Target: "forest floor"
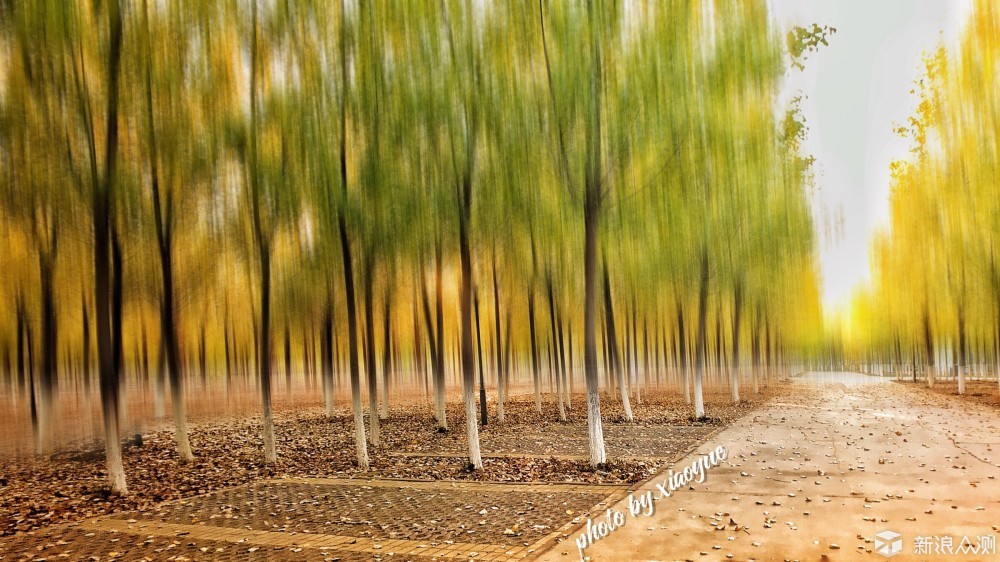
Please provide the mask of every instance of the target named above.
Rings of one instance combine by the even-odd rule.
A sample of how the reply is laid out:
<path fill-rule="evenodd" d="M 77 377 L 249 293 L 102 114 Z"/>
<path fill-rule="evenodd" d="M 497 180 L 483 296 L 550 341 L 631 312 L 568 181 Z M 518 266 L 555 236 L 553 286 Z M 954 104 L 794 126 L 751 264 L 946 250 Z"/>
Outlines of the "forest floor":
<path fill-rule="evenodd" d="M 977 381 L 970 380 L 966 382 L 966 391 L 964 395 L 958 395 L 958 386 L 956 380 L 945 379 L 936 381 L 933 389 L 929 389 L 924 381 L 914 383 L 910 381 L 899 381 L 900 384 L 934 394 L 950 396 L 1000 409 L 1000 390 L 996 381 Z"/>
<path fill-rule="evenodd" d="M 490 422 L 480 430 L 485 469 L 471 473 L 466 467 L 464 417 L 457 402 L 448 404 L 449 433 L 438 433 L 426 404 L 394 405 L 382 423 L 382 446 L 370 449 L 372 469 L 364 473 L 355 467 L 351 417 L 344 406 L 328 419 L 319 408 L 289 409 L 275 414 L 279 462 L 264 466 L 258 418 L 235 417 L 193 424 L 189 435 L 197 459 L 187 465 L 176 460 L 171 429 L 144 432 L 141 445 L 126 447 L 125 466 L 131 494 L 123 498 L 107 494 L 102 449 L 93 443 L 76 443 L 48 459 L 27 457 L 0 458 L 0 560 L 59 559 L 248 559 L 369 559 L 393 553 L 408 559 L 466 556 L 473 551 L 485 559 L 519 557 L 541 550 L 558 529 L 623 496 L 631 485 L 642 481 L 748 413 L 774 400 L 788 400 L 789 384 L 775 384 L 737 405 L 728 404 L 728 391 L 706 392 L 707 420 L 690 420 L 690 408 L 675 390 L 648 392 L 633 406 L 636 422 L 624 424 L 621 404 L 606 394 L 601 401 L 610 463 L 600 471 L 588 468 L 584 394 L 574 395 L 566 424 L 556 421 L 556 406 L 550 398 L 543 403 L 544 416 L 536 413 L 531 394 L 513 397 L 506 405 L 506 422 L 497 423 L 495 403 L 490 402 Z M 301 536 L 311 534 L 316 548 L 301 547 Z"/>
<path fill-rule="evenodd" d="M 653 494 L 653 514 L 630 517 L 627 497 L 610 508 L 625 513 L 625 524 L 583 550 L 593 560 L 869 560 L 899 553 L 895 560 L 995 560 L 997 552 L 996 539 L 1000 532 L 1000 461 L 995 450 L 1000 444 L 1000 415 L 992 404 L 879 378 L 850 373 L 812 373 L 796 378 L 795 400 L 778 400 L 733 423 L 675 464 L 675 470 L 687 466 L 716 446 L 726 446 L 729 457 L 719 466 L 708 469 L 706 481 L 683 487 L 667 497 L 660 494 L 664 471 L 633 489 L 631 495 Z M 577 539 L 585 529 L 583 522 L 561 533 L 561 542 L 542 556 L 542 560 L 579 560 Z"/>

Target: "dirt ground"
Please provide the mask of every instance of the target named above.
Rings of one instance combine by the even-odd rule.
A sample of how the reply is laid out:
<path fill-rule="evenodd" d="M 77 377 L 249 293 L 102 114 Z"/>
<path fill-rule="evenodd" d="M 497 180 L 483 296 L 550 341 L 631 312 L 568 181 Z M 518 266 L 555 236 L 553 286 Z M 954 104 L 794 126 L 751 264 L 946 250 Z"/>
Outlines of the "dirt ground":
<path fill-rule="evenodd" d="M 345 404 L 339 405 L 335 416 L 327 418 L 320 407 L 286 404 L 276 412 L 276 432 L 279 461 L 270 467 L 263 463 L 259 416 L 228 414 L 214 420 L 203 415 L 191 424 L 190 440 L 197 458 L 191 463 L 180 463 L 175 455 L 172 428 L 166 423 L 142 433 L 142 445 L 125 448 L 125 468 L 131 493 L 125 498 L 108 495 L 101 446 L 86 439 L 64 443 L 62 450 L 48 459 L 22 455 L 0 457 L 0 537 L 96 516 L 128 512 L 149 513 L 164 501 L 177 500 L 245 484 L 283 477 L 370 478 L 512 482 L 553 482 L 618 485 L 635 483 L 645 478 L 721 428 L 767 402 L 788 394 L 787 385 L 773 384 L 738 404 L 731 405 L 726 389 L 706 392 L 707 420 L 690 420 L 690 408 L 679 394 L 669 389 L 644 393 L 643 403 L 634 405 L 635 423 L 624 424 L 621 404 L 608 394 L 601 401 L 610 463 L 597 471 L 588 467 L 584 394 L 574 394 L 566 423 L 557 422 L 555 402 L 546 398 L 542 415 L 535 413 L 532 395 L 518 395 L 508 401 L 506 423 L 500 425 L 493 416 L 481 432 L 484 470 L 469 472 L 465 458 L 464 416 L 455 400 L 448 404 L 449 433 L 439 433 L 425 403 L 394 404 L 382 425 L 382 446 L 370 448 L 371 470 L 363 473 L 355 467 L 352 422 Z M 495 416 L 495 404 L 490 402 L 490 415 Z"/>
<path fill-rule="evenodd" d="M 923 381 L 915 383 L 908 381 L 901 381 L 897 383 L 909 387 L 944 396 L 952 396 L 956 399 L 969 401 L 1000 409 L 1000 389 L 996 381 L 966 381 L 966 391 L 964 395 L 959 395 L 957 380 L 940 380 L 935 382 L 934 389 L 929 389 Z"/>

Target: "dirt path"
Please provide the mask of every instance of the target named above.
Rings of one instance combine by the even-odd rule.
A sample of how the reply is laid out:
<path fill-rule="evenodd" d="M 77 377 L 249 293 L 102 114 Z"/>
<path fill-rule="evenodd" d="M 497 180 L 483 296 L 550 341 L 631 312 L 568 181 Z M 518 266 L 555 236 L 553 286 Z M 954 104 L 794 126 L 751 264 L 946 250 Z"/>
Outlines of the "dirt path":
<path fill-rule="evenodd" d="M 678 471 L 719 445 L 727 448 L 727 459 L 708 471 L 704 483 L 692 483 L 663 498 L 657 487 L 668 475 L 661 473 L 632 493 L 636 498 L 649 491 L 654 499 L 652 515 L 630 516 L 628 498 L 611 508 L 624 513 L 624 524 L 586 547 L 584 553 L 592 560 L 878 560 L 880 548 L 898 549 L 893 560 L 991 560 L 997 557 L 996 536 L 1000 534 L 1000 413 L 986 406 L 852 373 L 810 373 L 798 378 L 804 399 L 775 403 L 736 422 L 676 465 Z M 562 542 L 543 555 L 542 560 L 579 560 L 579 526 Z"/>

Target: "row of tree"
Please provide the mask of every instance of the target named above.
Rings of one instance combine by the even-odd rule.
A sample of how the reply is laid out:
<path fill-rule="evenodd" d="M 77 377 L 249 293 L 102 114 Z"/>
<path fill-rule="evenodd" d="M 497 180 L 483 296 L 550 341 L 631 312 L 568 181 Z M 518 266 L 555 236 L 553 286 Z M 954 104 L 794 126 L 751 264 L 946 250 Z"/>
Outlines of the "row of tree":
<path fill-rule="evenodd" d="M 221 363 L 227 380 L 254 369 L 261 394 L 265 459 L 276 460 L 270 384 L 281 358 L 286 377 L 301 369 L 320 374 L 328 413 L 333 412 L 335 372 L 342 367 L 349 379 L 358 467 L 369 467 L 369 445 L 379 446 L 379 374 L 384 409 L 393 371 L 427 367 L 434 390 L 436 424 L 446 430 L 446 343 L 455 340 L 471 467 L 481 468 L 475 389 L 476 364 L 497 379 L 499 420 L 514 363 L 528 366 L 539 410 L 544 357 L 555 367 L 560 419 L 573 382 L 572 363 L 582 350 L 591 464 L 606 462 L 600 406 L 601 366 L 631 418 L 630 400 L 659 365 L 673 364 L 696 417 L 704 417 L 703 379 L 713 349 L 737 402 L 746 364 L 756 391 L 759 369 L 818 341 L 820 316 L 808 187 L 810 160 L 799 153 L 805 126 L 795 104 L 777 111 L 781 76 L 833 33 L 826 27 L 797 28 L 782 39 L 763 2 L 504 2 L 187 0 L 167 3 L 107 1 L 0 3 L 0 149 L 4 254 L 1 349 L 37 407 L 39 452 L 51 450 L 52 412 L 60 378 L 88 381 L 95 363 L 100 384 L 110 481 L 115 492 L 126 492 L 118 436 L 119 388 L 124 365 L 159 357 L 169 382 L 180 459 L 191 460 L 184 401 L 187 376 Z M 482 365 L 483 317 L 492 360 Z M 367 383 L 368 432 L 361 384 Z"/>
<path fill-rule="evenodd" d="M 900 134 L 913 141 L 910 158 L 892 163 L 891 215 L 889 229 L 873 243 L 873 287 L 856 297 L 850 319 L 852 333 L 846 342 L 850 361 L 924 380 L 929 387 L 945 375 L 957 379 L 958 392 L 963 394 L 969 369 L 995 371 L 1000 368 L 1000 200 L 996 188 L 1000 172 L 997 147 L 1000 128 L 1000 94 L 997 87 L 1000 74 L 1000 10 L 993 2 L 976 0 L 956 46 L 942 46 L 925 58 L 925 71 L 913 88 L 919 100 L 914 115 L 897 129 Z"/>

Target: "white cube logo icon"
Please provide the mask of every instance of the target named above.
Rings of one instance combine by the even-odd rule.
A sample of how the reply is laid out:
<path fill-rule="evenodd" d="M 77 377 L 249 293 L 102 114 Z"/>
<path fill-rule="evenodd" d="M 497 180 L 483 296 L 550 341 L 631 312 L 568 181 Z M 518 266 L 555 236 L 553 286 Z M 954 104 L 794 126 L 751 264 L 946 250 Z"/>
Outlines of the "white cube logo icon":
<path fill-rule="evenodd" d="M 891 557 L 901 552 L 903 547 L 901 535 L 892 531 L 886 530 L 875 535 L 875 551 L 880 554 L 886 557 Z"/>

